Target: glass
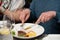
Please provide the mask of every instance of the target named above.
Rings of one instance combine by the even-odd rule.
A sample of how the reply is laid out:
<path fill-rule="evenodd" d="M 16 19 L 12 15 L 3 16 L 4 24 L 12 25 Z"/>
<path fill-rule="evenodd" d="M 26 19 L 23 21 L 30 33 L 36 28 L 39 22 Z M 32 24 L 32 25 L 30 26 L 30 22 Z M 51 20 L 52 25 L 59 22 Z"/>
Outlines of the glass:
<path fill-rule="evenodd" d="M 13 27 L 12 23 L 13 24 L 15 24 L 15 21 L 12 21 L 12 18 L 8 18 L 5 14 L 3 18 L 2 24 L 0 24 L 0 40 L 13 40 L 13 38 L 11 34 L 11 30 Z"/>

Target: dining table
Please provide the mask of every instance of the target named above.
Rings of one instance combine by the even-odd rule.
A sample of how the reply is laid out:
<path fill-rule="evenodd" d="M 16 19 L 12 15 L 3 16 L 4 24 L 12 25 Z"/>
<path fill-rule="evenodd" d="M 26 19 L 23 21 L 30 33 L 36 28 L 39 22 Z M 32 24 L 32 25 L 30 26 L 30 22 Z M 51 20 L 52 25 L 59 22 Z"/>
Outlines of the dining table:
<path fill-rule="evenodd" d="M 60 34 L 44 34 L 40 36 L 35 38 L 29 39 L 22 39 L 16 38 L 10 35 L 11 36 L 6 38 L 10 38 L 7 40 L 60 40 Z M 3 36 L 3 40 L 6 40 L 4 38 Z M 0 37 L 1 38 L 1 34 Z M 0 40 L 1 40 L 2 39 L 0 39 Z"/>
<path fill-rule="evenodd" d="M 60 40 L 60 34 L 44 34 L 41 36 L 36 38 L 30 39 L 23 39 L 26 40 Z M 15 40 L 24 40 L 22 39 L 12 38 Z"/>
<path fill-rule="evenodd" d="M 40 35 L 37 37 L 29 39 L 24 39 L 13 37 L 10 33 L 8 36 L 4 36 L 0 35 L 0 40 L 6 40 L 6 39 L 9 40 L 60 40 L 60 34 L 44 34 Z M 3 22 L 1 21 L 0 21 L 1 24 Z M 7 39 L 7 38 L 8 38 L 9 39 Z"/>

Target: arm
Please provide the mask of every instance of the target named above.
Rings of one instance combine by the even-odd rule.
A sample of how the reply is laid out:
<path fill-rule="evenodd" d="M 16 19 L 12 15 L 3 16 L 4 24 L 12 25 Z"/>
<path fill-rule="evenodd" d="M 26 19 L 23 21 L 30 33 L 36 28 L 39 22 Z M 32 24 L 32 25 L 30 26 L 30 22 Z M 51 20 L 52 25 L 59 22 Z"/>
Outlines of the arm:
<path fill-rule="evenodd" d="M 31 15 L 34 16 L 35 16 L 35 0 L 32 0 L 32 3 L 30 5 Z"/>
<path fill-rule="evenodd" d="M 7 0 L 3 0 L 3 2 L 1 6 L 0 7 L 0 11 L 5 15 L 6 15 L 11 19 L 12 18 L 14 20 L 18 21 L 19 19 L 20 13 L 18 13 L 18 11 L 11 12 L 11 11 L 6 8 L 9 6 L 10 0 L 5 1 Z M 19 11 L 21 12 L 20 9 Z M 6 3 L 7 3 L 7 4 L 6 5 Z M 12 15 L 12 16 L 11 17 L 11 15 Z"/>
<path fill-rule="evenodd" d="M 30 19 L 33 23 L 34 22 L 37 20 L 35 10 L 35 4 L 36 0 L 32 0 L 31 4 L 30 5 L 30 9 L 31 11 L 30 15 Z"/>
<path fill-rule="evenodd" d="M 23 8 L 23 7 L 25 4 L 25 0 L 20 0 L 14 1 L 12 0 L 11 2 L 11 6 L 10 4 L 9 9 L 10 11 L 19 10 L 22 8 Z"/>
<path fill-rule="evenodd" d="M 59 7 L 60 3 L 59 5 L 60 1 L 56 1 L 58 0 L 54 1 L 53 1 L 49 4 L 48 5 L 45 11 L 46 12 L 42 12 L 37 21 L 37 23 L 40 22 L 38 23 L 43 22 L 43 23 L 47 21 L 48 21 L 53 18 L 56 20 L 57 20 L 57 23 L 60 19 L 59 17 L 60 15 L 59 11 L 60 12 L 59 8 L 60 10 L 60 5 Z M 55 16 L 54 17 L 54 15 L 55 15 Z M 50 17 L 49 18 L 49 16 L 50 16 Z"/>
<path fill-rule="evenodd" d="M 16 21 L 20 21 L 19 17 L 20 17 L 22 10 L 12 11 L 14 12 L 12 12 L 7 9 L 4 13 L 6 15 L 11 19 Z"/>
<path fill-rule="evenodd" d="M 7 15 L 10 19 L 18 21 L 21 20 L 19 18 L 21 11 L 22 10 L 14 11 L 12 12 L 7 9 L 5 11 L 3 8 L 3 11 L 1 7 L 0 9 L 4 15 Z"/>

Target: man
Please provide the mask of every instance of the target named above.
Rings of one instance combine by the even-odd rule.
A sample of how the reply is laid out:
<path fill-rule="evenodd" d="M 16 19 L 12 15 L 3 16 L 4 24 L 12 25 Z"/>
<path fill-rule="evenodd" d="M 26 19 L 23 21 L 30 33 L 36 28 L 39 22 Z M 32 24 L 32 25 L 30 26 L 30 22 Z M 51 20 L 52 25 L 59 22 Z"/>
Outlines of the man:
<path fill-rule="evenodd" d="M 2 11 L 5 16 L 6 14 L 9 18 L 13 18 L 11 19 L 18 21 L 20 20 L 19 17 L 21 13 L 21 11 L 23 7 L 25 4 L 25 0 L 2 0 L 2 3 L 0 7 L 0 11 Z"/>
<path fill-rule="evenodd" d="M 59 35 L 60 31 L 60 28 L 57 23 L 60 23 L 60 12 L 59 14 L 60 10 L 59 7 L 60 9 L 60 1 L 58 0 L 32 0 L 32 2 L 30 6 L 30 10 L 28 9 L 23 10 L 22 15 L 24 14 L 24 16 L 20 17 L 21 20 L 25 21 L 29 18 L 26 16 L 28 14 L 29 17 L 29 14 L 31 18 L 32 17 L 34 19 L 38 18 L 36 19 L 38 20 L 34 23 L 42 25 L 45 29 L 45 33 L 48 34 L 54 34 L 58 33 Z M 31 11 L 31 15 L 30 15 L 30 11 Z M 23 19 L 21 19 L 21 18 L 22 18 Z M 33 21 L 34 21 L 34 20 L 33 19 Z"/>

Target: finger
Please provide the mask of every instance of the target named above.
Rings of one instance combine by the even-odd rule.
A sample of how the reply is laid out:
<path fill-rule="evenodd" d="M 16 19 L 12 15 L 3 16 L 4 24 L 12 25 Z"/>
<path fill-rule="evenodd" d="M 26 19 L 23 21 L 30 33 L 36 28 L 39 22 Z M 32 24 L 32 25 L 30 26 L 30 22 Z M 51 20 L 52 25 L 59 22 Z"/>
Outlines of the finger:
<path fill-rule="evenodd" d="M 24 24 L 24 20 L 22 20 L 22 24 Z"/>
<path fill-rule="evenodd" d="M 25 22 L 24 19 L 25 21 L 24 17 L 25 19 L 25 15 L 23 14 L 21 14 L 20 17 L 20 19 L 22 23 Z"/>
<path fill-rule="evenodd" d="M 36 22 L 35 23 L 35 24 L 39 24 L 41 21 L 41 15 Z"/>
<path fill-rule="evenodd" d="M 47 14 L 46 13 L 42 13 L 41 18 L 41 22 L 44 23 L 46 22 L 47 18 Z"/>
<path fill-rule="evenodd" d="M 48 17 L 46 16 L 45 15 L 44 22 L 47 22 Z"/>
<path fill-rule="evenodd" d="M 27 21 L 30 16 L 30 12 L 29 14 L 25 15 L 25 21 Z"/>
<path fill-rule="evenodd" d="M 20 16 L 17 12 L 17 14 L 14 13 L 14 17 L 16 21 L 19 21 L 19 16 Z"/>
<path fill-rule="evenodd" d="M 44 23 L 45 17 L 43 14 L 41 17 L 41 22 Z"/>
<path fill-rule="evenodd" d="M 48 17 L 47 15 L 46 22 L 50 20 L 51 19 L 49 15 Z"/>
<path fill-rule="evenodd" d="M 47 20 L 48 17 L 46 13 L 44 16 L 44 23 L 48 21 Z"/>
<path fill-rule="evenodd" d="M 49 21 L 51 17 L 50 14 L 51 16 L 50 12 L 49 15 L 47 12 L 46 17 L 45 21 L 46 20 L 45 22 Z"/>
<path fill-rule="evenodd" d="M 14 20 L 16 20 L 16 17 L 14 16 L 17 16 L 13 13 L 12 12 L 11 18 Z"/>
<path fill-rule="evenodd" d="M 35 23 L 35 24 L 39 24 L 41 22 L 39 18 Z"/>
<path fill-rule="evenodd" d="M 9 13 L 9 15 L 7 15 L 11 20 L 15 20 L 13 19 L 14 16 L 13 16 L 13 14 Z M 13 17 L 12 16 L 13 16 Z"/>
<path fill-rule="evenodd" d="M 23 25 L 24 23 L 24 18 L 21 14 L 19 18 L 21 22 Z"/>
<path fill-rule="evenodd" d="M 46 20 L 46 22 L 50 20 L 48 17 Z"/>
<path fill-rule="evenodd" d="M 22 15 L 22 19 L 21 17 L 22 21 L 23 22 L 24 22 L 25 16 L 26 15 Z"/>
<path fill-rule="evenodd" d="M 45 13 L 42 13 L 40 16 L 40 20 L 43 24 L 44 23 L 45 15 Z"/>
<path fill-rule="evenodd" d="M 45 17 L 45 21 L 43 22 L 46 22 L 50 20 L 50 16 L 46 14 Z"/>

